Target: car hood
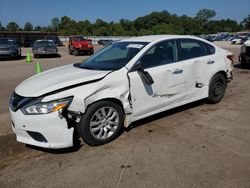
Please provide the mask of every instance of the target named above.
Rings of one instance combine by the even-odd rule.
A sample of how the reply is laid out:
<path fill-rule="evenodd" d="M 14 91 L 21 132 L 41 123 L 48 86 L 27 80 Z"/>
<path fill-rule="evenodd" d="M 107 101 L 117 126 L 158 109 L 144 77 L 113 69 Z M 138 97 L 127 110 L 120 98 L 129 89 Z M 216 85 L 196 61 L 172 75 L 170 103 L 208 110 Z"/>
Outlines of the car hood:
<path fill-rule="evenodd" d="M 39 74 L 33 76 L 25 80 L 16 87 L 15 91 L 18 95 L 26 97 L 39 97 L 39 96 L 47 94 L 51 92 L 63 89 L 71 88 L 72 87 L 76 87 L 87 82 L 94 81 L 101 79 L 107 75 L 110 71 L 88 70 L 75 67 L 74 67 L 72 63 L 71 65 L 62 66 L 57 68 L 52 69 Z"/>

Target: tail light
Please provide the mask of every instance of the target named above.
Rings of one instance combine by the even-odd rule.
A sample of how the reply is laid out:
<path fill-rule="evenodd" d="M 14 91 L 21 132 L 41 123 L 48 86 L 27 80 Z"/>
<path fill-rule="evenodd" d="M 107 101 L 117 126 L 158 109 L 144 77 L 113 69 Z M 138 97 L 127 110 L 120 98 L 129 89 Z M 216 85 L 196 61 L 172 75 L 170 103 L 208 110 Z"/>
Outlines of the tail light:
<path fill-rule="evenodd" d="M 234 55 L 227 55 L 227 58 L 230 60 L 232 65 L 233 65 L 235 61 L 234 62 L 235 58 Z"/>

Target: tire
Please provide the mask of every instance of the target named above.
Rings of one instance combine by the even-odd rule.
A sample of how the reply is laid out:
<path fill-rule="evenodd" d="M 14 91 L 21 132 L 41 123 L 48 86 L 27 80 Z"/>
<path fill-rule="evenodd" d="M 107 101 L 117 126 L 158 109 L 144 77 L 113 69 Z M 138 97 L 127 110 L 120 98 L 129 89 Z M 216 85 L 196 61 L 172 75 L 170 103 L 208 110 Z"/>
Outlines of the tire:
<path fill-rule="evenodd" d="M 92 49 L 89 53 L 89 55 L 93 55 L 94 54 L 94 50 Z"/>
<path fill-rule="evenodd" d="M 124 118 L 123 111 L 121 106 L 113 102 L 109 101 L 99 101 L 89 106 L 86 112 L 82 117 L 79 124 L 77 125 L 77 129 L 78 133 L 88 145 L 95 146 L 97 146 L 105 144 L 113 140 L 119 136 L 123 131 L 124 127 L 123 128 Z"/>
<path fill-rule="evenodd" d="M 219 73 L 214 76 L 213 77 L 210 81 L 209 87 L 209 91 L 207 101 L 208 103 L 213 104 L 219 103 L 222 99 L 225 93 L 227 86 L 227 82 L 226 78 L 223 74 Z"/>
<path fill-rule="evenodd" d="M 16 58 L 17 60 L 21 59 L 22 55 L 21 57 L 21 54 L 17 54 Z"/>
<path fill-rule="evenodd" d="M 75 56 L 78 56 L 79 54 L 78 50 L 74 48 L 73 53 Z"/>
<path fill-rule="evenodd" d="M 69 55 L 72 55 L 72 51 L 69 46 L 68 51 Z"/>
<path fill-rule="evenodd" d="M 241 67 L 244 68 L 246 68 L 247 64 L 246 59 L 243 53 L 242 52 L 239 56 L 239 62 L 241 63 Z"/>

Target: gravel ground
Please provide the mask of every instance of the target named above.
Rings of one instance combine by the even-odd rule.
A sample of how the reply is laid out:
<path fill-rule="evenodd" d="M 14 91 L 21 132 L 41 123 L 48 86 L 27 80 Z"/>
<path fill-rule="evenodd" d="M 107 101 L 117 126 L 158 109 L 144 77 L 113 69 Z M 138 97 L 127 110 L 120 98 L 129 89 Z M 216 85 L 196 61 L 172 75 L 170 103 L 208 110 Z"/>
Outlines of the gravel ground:
<path fill-rule="evenodd" d="M 225 97 L 221 103 L 214 105 L 209 105 L 201 101 L 187 105 L 147 118 L 135 123 L 116 140 L 106 145 L 98 147 L 93 147 L 83 144 L 78 148 L 58 150 L 46 150 L 29 146 L 16 142 L 15 137 L 10 128 L 10 119 L 8 111 L 8 101 L 10 94 L 18 83 L 35 73 L 35 62 L 40 61 L 44 70 L 58 66 L 82 61 L 88 56 L 69 56 L 65 47 L 60 47 L 61 58 L 47 58 L 35 59 L 29 64 L 25 64 L 25 56 L 20 60 L 0 61 L 0 187 L 110 187 L 225 187 L 250 188 L 250 96 L 250 70 L 241 68 L 239 64 L 235 64 L 234 79 L 228 86 Z M 231 51 L 238 57 L 239 51 L 239 46 L 231 46 L 226 43 L 217 43 L 223 47 Z M 25 55 L 26 48 L 23 52 Z"/>

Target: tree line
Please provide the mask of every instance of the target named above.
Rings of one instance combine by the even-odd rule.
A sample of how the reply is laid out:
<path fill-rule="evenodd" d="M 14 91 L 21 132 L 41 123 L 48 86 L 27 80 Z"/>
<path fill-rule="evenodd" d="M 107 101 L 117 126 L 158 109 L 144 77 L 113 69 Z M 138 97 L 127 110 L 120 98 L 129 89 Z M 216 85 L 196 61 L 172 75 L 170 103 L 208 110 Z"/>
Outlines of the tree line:
<path fill-rule="evenodd" d="M 78 34 L 92 36 L 137 36 L 141 35 L 162 34 L 187 34 L 192 35 L 209 34 L 221 32 L 235 32 L 240 31 L 246 29 L 250 29 L 250 15 L 244 19 L 240 24 L 236 21 L 231 19 L 212 20 L 216 15 L 216 11 L 207 9 L 203 9 L 198 11 L 195 17 L 191 17 L 186 15 L 178 16 L 178 15 L 169 13 L 168 11 L 154 12 L 142 17 L 138 17 L 138 18 L 132 21 L 127 19 L 122 19 L 118 22 L 107 22 L 101 19 L 98 19 L 93 23 L 87 20 L 76 21 L 67 16 L 64 16 L 60 18 L 56 17 L 52 18 L 51 22 L 49 26 L 33 26 L 30 22 L 26 22 L 23 28 L 18 25 L 17 23 L 13 22 L 8 23 L 5 28 L 0 21 L 0 31 L 35 31 L 54 32 L 58 32 L 64 35 L 74 35 Z"/>

